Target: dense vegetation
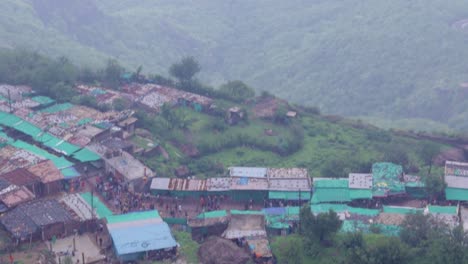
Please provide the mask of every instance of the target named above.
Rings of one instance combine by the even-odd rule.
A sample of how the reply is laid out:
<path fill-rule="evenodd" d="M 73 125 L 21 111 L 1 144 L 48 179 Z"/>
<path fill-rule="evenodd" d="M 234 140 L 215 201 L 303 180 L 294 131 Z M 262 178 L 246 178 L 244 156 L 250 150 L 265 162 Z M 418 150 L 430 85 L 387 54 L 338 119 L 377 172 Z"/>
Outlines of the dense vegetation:
<path fill-rule="evenodd" d="M 226 1 L 204 0 L 189 4 L 181 0 L 147 1 L 115 0 L 9 0 L 0 2 L 0 47 L 26 47 L 55 57 L 65 55 L 80 63 L 102 66 L 104 58 L 115 57 L 125 65 L 134 68 L 142 64 L 147 72 L 167 73 L 170 65 L 186 55 L 194 55 L 206 69 L 199 77 L 217 85 L 229 80 L 241 79 L 259 90 L 266 90 L 291 101 L 303 104 L 319 106 L 323 112 L 357 116 L 378 116 L 371 121 L 382 124 L 381 117 L 404 120 L 389 125 L 410 127 L 418 130 L 447 129 L 439 123 L 449 124 L 453 128 L 468 128 L 468 113 L 464 106 L 467 101 L 467 90 L 459 85 L 467 80 L 467 65 L 468 51 L 465 47 L 468 35 L 452 26 L 456 21 L 468 18 L 468 3 L 462 0 L 446 1 L 439 0 L 413 1 L 398 0 L 385 2 L 368 0 L 362 1 L 309 1 L 305 0 L 283 1 Z M 437 123 L 426 123 L 427 119 L 434 119 Z"/>
<path fill-rule="evenodd" d="M 312 176 L 345 177 L 350 172 L 369 172 L 373 162 L 382 161 L 390 161 L 404 166 L 406 172 L 419 172 L 423 175 L 431 174 L 432 159 L 440 152 L 448 147 L 443 144 L 406 137 L 357 122 L 353 122 L 335 117 L 324 117 L 315 109 L 289 105 L 266 93 L 254 98 L 253 90 L 240 81 L 230 81 L 217 90 L 205 86 L 195 79 L 195 75 L 201 68 L 197 61 L 186 63 L 182 61 L 172 66 L 193 68 L 193 62 L 196 66 L 189 75 L 182 78 L 178 73 L 172 74 L 178 79 L 163 78 L 156 74 L 150 75 L 150 81 L 173 85 L 181 89 L 210 96 L 215 99 L 216 108 L 207 112 L 199 112 L 187 107 L 174 108 L 164 105 L 159 115 L 136 109 L 139 120 L 139 126 L 150 131 L 154 141 L 161 145 L 168 154 L 141 158 L 161 176 L 173 177 L 175 169 L 183 165 L 188 167 L 190 174 L 207 177 L 221 174 L 227 166 L 241 165 L 245 166 L 302 167 L 308 168 Z M 31 85 L 37 92 L 53 97 L 60 101 L 70 101 L 76 104 L 83 104 L 103 110 L 107 110 L 109 106 L 97 103 L 94 97 L 77 95 L 72 86 L 77 82 L 91 83 L 117 89 L 125 81 L 120 78 L 127 71 L 115 61 L 108 61 L 104 68 L 96 70 L 75 67 L 66 57 L 51 60 L 32 52 L 3 50 L 0 54 L 0 83 L 21 84 Z M 282 102 L 271 118 L 259 118 L 255 116 L 255 107 L 263 100 L 272 100 L 272 102 Z M 225 118 L 228 109 L 237 105 L 246 115 L 237 125 L 228 125 Z M 127 102 L 118 100 L 112 105 L 116 109 L 124 109 L 130 106 Z M 297 111 L 299 116 L 295 118 L 285 118 L 286 109 Z M 137 81 L 143 78 L 138 69 L 131 74 L 131 81 Z M 134 139 L 134 143 L 141 146 L 147 144 L 145 140 L 139 137 Z M 433 175 L 440 175 L 441 169 L 436 166 L 432 171 Z M 185 153 L 181 150 L 189 148 L 195 150 L 192 154 Z M 440 189 L 436 180 L 433 189 Z"/>
<path fill-rule="evenodd" d="M 159 155 L 143 158 L 146 163 L 155 169 L 160 176 L 174 176 L 174 170 L 182 165 L 188 166 L 190 174 L 202 177 L 209 177 L 223 173 L 225 167 L 233 165 L 307 167 L 312 176 L 345 177 L 350 171 L 367 172 L 374 161 L 390 161 L 403 165 L 406 172 L 417 172 L 424 177 L 430 197 L 439 196 L 444 187 L 441 168 L 433 164 L 434 157 L 447 146 L 441 143 L 401 136 L 393 132 L 335 117 L 323 117 L 316 109 L 289 105 L 284 102 L 270 118 L 255 118 L 254 109 L 258 102 L 264 100 L 278 100 L 266 92 L 256 97 L 252 89 L 240 81 L 228 82 L 216 90 L 202 85 L 195 77 L 202 67 L 192 58 L 185 58 L 171 67 L 171 75 L 176 79 L 164 78 L 157 74 L 151 75 L 148 81 L 174 85 L 180 89 L 212 96 L 217 107 L 215 111 L 199 112 L 187 107 L 172 107 L 164 105 L 159 114 L 147 113 L 136 108 L 139 119 L 139 126 L 149 130 L 154 140 L 167 150 L 169 158 Z M 280 263 L 463 263 L 468 260 L 467 250 L 468 240 L 460 227 L 451 230 L 424 215 L 411 215 L 405 220 L 400 237 L 387 237 L 374 230 L 375 234 L 350 234 L 336 233 L 342 225 L 334 212 L 315 216 L 310 213 L 310 208 L 306 207 L 301 212 L 301 224 L 297 234 L 291 236 L 274 238 L 272 248 Z M 88 105 L 106 110 L 91 97 L 78 95 L 73 88 L 77 81 L 119 89 L 123 81 L 140 81 L 146 79 L 140 74 L 141 68 L 130 74 L 130 80 L 121 77 L 128 71 L 116 61 L 110 60 L 103 68 L 95 70 L 77 67 L 64 57 L 53 60 L 31 52 L 14 50 L 0 50 L 0 83 L 21 84 L 31 85 L 38 93 L 48 95 L 58 100 Z M 197 260 L 196 253 L 198 246 L 187 233 L 179 232 L 175 236 L 182 246 L 181 253 L 186 260 L 192 262 Z M 246 117 L 234 125 L 225 124 L 226 109 L 239 105 Z M 183 145 L 195 147 L 199 152 L 193 157 L 185 154 L 180 150 Z M 122 110 L 130 106 L 125 101 L 115 101 L 112 107 Z M 300 114 L 295 118 L 285 118 L 285 110 L 295 110 Z"/>
<path fill-rule="evenodd" d="M 385 236 L 377 229 L 373 229 L 371 234 L 355 233 L 338 233 L 341 223 L 336 214 L 332 211 L 317 216 L 311 215 L 310 208 L 306 207 L 301 210 L 301 233 L 290 236 L 273 238 L 272 249 L 279 262 L 285 264 L 314 263 L 321 264 L 336 263 L 349 264 L 353 263 L 370 264 L 439 264 L 452 263 L 457 264 L 468 263 L 468 237 L 461 226 L 451 228 L 428 215 L 418 214 L 411 214 L 407 215 L 402 225 L 402 229 L 399 236 Z"/>

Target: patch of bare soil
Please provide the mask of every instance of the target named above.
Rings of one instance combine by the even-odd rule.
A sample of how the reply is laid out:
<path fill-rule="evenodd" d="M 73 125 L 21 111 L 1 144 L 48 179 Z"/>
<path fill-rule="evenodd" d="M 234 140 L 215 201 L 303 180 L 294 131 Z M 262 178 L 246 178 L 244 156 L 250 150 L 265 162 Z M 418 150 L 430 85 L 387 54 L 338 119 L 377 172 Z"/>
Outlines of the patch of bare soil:
<path fill-rule="evenodd" d="M 445 161 L 447 160 L 454 161 L 463 161 L 467 160 L 465 158 L 464 152 L 462 149 L 458 148 L 451 148 L 442 152 L 434 158 L 434 164 L 441 166 L 445 165 Z"/>
<path fill-rule="evenodd" d="M 250 259 L 249 254 L 243 249 L 239 247 L 234 243 L 228 240 L 217 237 L 210 237 L 206 242 L 201 245 L 198 252 L 199 257 L 201 262 L 205 264 L 243 264 L 247 263 Z"/>

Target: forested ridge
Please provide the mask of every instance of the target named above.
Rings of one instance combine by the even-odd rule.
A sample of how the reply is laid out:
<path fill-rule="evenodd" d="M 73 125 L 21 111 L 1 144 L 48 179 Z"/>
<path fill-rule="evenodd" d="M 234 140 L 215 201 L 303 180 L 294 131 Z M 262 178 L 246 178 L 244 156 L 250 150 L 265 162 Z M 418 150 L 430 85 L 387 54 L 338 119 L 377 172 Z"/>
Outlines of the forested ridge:
<path fill-rule="evenodd" d="M 144 71 L 167 75 L 168 66 L 189 54 L 198 59 L 205 69 L 200 76 L 203 81 L 216 86 L 228 80 L 241 79 L 258 91 L 266 90 L 290 101 L 321 108 L 321 112 L 360 117 L 381 124 L 386 120 L 400 120 L 383 125 L 406 127 L 419 130 L 455 128 L 464 130 L 468 125 L 468 114 L 465 107 L 468 95 L 464 83 L 468 80 L 466 63 L 468 51 L 465 47 L 468 37 L 461 22 L 468 17 L 468 2 L 460 0 L 450 1 L 435 0 L 425 1 L 349 1 L 221 1 L 205 0 L 194 2 L 185 1 L 75 0 L 68 1 L 48 0 L 9 0 L 0 2 L 0 45 L 6 47 L 26 47 L 53 57 L 67 55 L 75 62 L 83 64 L 102 65 L 106 58 L 115 56 L 123 65 L 133 68 L 143 64 Z"/>

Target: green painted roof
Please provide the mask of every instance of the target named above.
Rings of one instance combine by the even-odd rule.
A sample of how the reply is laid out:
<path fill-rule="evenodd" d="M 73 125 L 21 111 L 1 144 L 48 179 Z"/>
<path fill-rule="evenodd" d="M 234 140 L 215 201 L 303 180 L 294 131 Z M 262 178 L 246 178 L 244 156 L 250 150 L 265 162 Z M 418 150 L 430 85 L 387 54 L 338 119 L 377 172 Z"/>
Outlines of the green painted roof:
<path fill-rule="evenodd" d="M 115 215 L 110 215 L 106 217 L 108 224 L 131 222 L 145 220 L 157 218 L 161 218 L 157 210 L 153 210 L 151 211 L 137 212 L 127 213 L 129 214 Z"/>
<path fill-rule="evenodd" d="M 468 201 L 468 189 L 464 189 L 447 187 L 445 190 L 446 198 L 447 200 L 460 201 Z"/>
<path fill-rule="evenodd" d="M 349 195 L 351 200 L 364 199 L 372 199 L 373 195 L 372 190 L 370 189 L 349 189 Z"/>
<path fill-rule="evenodd" d="M 62 157 L 58 157 L 49 153 L 46 151 L 38 147 L 25 142 L 20 140 L 16 140 L 16 141 L 11 143 L 11 145 L 17 148 L 23 149 L 36 155 L 52 161 L 57 168 L 60 169 L 66 168 L 74 165 L 75 164 Z"/>
<path fill-rule="evenodd" d="M 351 201 L 349 189 L 347 187 L 345 188 L 326 188 L 322 189 L 320 188 L 315 190 L 312 196 L 311 203 L 315 204 L 317 203 L 338 202 L 349 202 Z"/>
<path fill-rule="evenodd" d="M 455 206 L 441 206 L 429 205 L 428 208 L 430 213 L 443 214 L 453 214 L 453 215 L 457 214 L 457 207 Z"/>
<path fill-rule="evenodd" d="M 348 188 L 348 183 L 349 185 L 348 179 L 322 179 L 313 182 L 314 188 Z"/>
<path fill-rule="evenodd" d="M 99 155 L 92 151 L 86 148 L 83 148 L 72 155 L 72 157 L 82 162 L 96 161 L 101 159 Z"/>
<path fill-rule="evenodd" d="M 268 195 L 269 199 L 274 199 L 293 200 L 300 200 L 298 199 L 305 200 L 310 200 L 311 197 L 310 192 L 300 192 L 296 191 L 292 192 L 288 191 L 269 191 L 269 193 Z"/>
<path fill-rule="evenodd" d="M 66 168 L 61 170 L 61 171 L 65 179 L 68 179 L 80 176 L 81 174 L 73 167 L 70 167 Z"/>
<path fill-rule="evenodd" d="M 298 206 L 289 206 L 287 207 L 286 208 L 286 214 L 289 215 L 299 215 L 300 213 L 300 209 L 302 209 Z"/>
<path fill-rule="evenodd" d="M 67 141 L 54 137 L 53 137 L 49 140 L 43 143 L 44 145 L 53 149 L 58 152 L 62 153 L 68 156 L 69 156 L 80 149 L 81 148 L 77 146 L 67 142 Z"/>
<path fill-rule="evenodd" d="M 343 232 L 362 232 L 367 234 L 371 233 L 370 226 L 371 228 L 371 224 L 365 222 L 360 220 L 344 220 L 340 231 Z M 380 229 L 380 234 L 382 234 L 386 236 L 398 236 L 401 229 L 399 226 L 392 225 L 376 224 L 375 225 L 376 227 Z"/>
<path fill-rule="evenodd" d="M 420 182 L 406 182 L 405 185 L 406 187 L 417 188 L 424 188 L 425 186 L 424 182 L 418 181 Z"/>
<path fill-rule="evenodd" d="M 55 113 L 68 110 L 69 109 L 73 107 L 73 104 L 69 103 L 63 103 L 61 104 L 56 104 L 41 110 L 39 112 L 51 113 Z"/>
<path fill-rule="evenodd" d="M 315 204 L 311 205 L 311 210 L 312 212 L 317 214 L 321 213 L 325 213 L 329 211 L 330 210 L 332 210 L 336 212 L 343 212 L 347 210 L 348 206 L 344 204 L 335 204 L 323 203 L 321 204 Z"/>
<path fill-rule="evenodd" d="M 42 133 L 41 133 L 34 137 L 34 140 L 38 142 L 42 143 L 52 140 L 54 140 L 56 137 L 49 133 L 45 132 L 44 132 Z"/>
<path fill-rule="evenodd" d="M 380 211 L 381 210 L 376 209 L 360 208 L 352 207 L 348 206 L 347 211 L 352 214 L 356 214 L 366 216 L 375 216 L 379 215 Z"/>
<path fill-rule="evenodd" d="M 403 214 L 407 214 L 421 212 L 425 211 L 423 210 L 425 209 L 421 208 L 403 207 L 395 206 L 383 206 L 383 212 L 388 213 Z"/>
<path fill-rule="evenodd" d="M 45 105 L 50 104 L 56 101 L 50 98 L 51 97 L 43 96 L 35 96 L 30 99 L 42 105 Z"/>
<path fill-rule="evenodd" d="M 77 125 L 83 125 L 91 122 L 94 120 L 91 118 L 86 118 L 79 120 L 77 123 Z"/>
<path fill-rule="evenodd" d="M 227 214 L 226 210 L 217 210 L 219 211 L 215 211 L 205 212 L 198 215 L 197 218 L 201 219 L 206 218 L 216 218 L 223 217 L 227 216 Z"/>
<path fill-rule="evenodd" d="M 38 127 L 28 122 L 23 120 L 22 122 L 18 123 L 15 126 L 11 127 L 15 129 L 33 137 L 35 137 L 41 133 L 42 133 L 42 130 Z"/>
<path fill-rule="evenodd" d="M 87 192 L 88 193 L 82 193 L 81 195 L 84 200 L 91 206 L 92 203 L 93 207 L 94 208 L 95 208 L 97 215 L 98 218 L 105 218 L 114 214 L 112 212 L 96 195 L 91 196 L 91 193 Z M 90 201 L 92 200 L 93 202 Z"/>
<path fill-rule="evenodd" d="M 245 210 L 230 210 L 231 215 L 262 215 L 265 213 L 262 211 Z"/>
<path fill-rule="evenodd" d="M 3 125 L 10 127 L 12 127 L 16 124 L 22 121 L 22 119 L 14 115 L 4 112 L 0 111 L 0 124 Z"/>

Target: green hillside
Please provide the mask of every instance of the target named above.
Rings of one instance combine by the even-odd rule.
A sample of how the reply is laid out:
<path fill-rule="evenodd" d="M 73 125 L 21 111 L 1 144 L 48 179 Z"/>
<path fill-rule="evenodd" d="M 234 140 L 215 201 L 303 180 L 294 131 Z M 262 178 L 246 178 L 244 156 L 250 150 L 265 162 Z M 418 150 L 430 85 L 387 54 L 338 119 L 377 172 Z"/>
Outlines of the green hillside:
<path fill-rule="evenodd" d="M 378 119 L 405 119 L 411 128 L 422 130 L 441 127 L 437 125 L 411 125 L 411 120 L 431 119 L 458 129 L 468 129 L 468 112 L 464 106 L 468 101 L 468 89 L 459 84 L 468 81 L 468 51 L 465 47 L 468 40 L 468 30 L 464 33 L 463 24 L 455 22 L 468 18 L 468 2 L 462 0 L 444 1 L 440 0 L 348 1 L 329 0 L 311 1 L 303 0 L 233 1 L 200 0 L 195 2 L 178 0 L 143 1 L 123 0 L 6 0 L 0 2 L 0 47 L 27 47 L 53 56 L 66 55 L 76 62 L 97 65 L 106 57 L 115 57 L 131 68 L 142 64 L 147 73 L 166 74 L 168 66 L 187 54 L 195 56 L 203 67 L 202 79 L 216 86 L 227 80 L 241 79 L 259 90 L 267 90 L 281 97 L 297 103 L 319 106 L 324 112 L 351 116 L 372 116 Z"/>

